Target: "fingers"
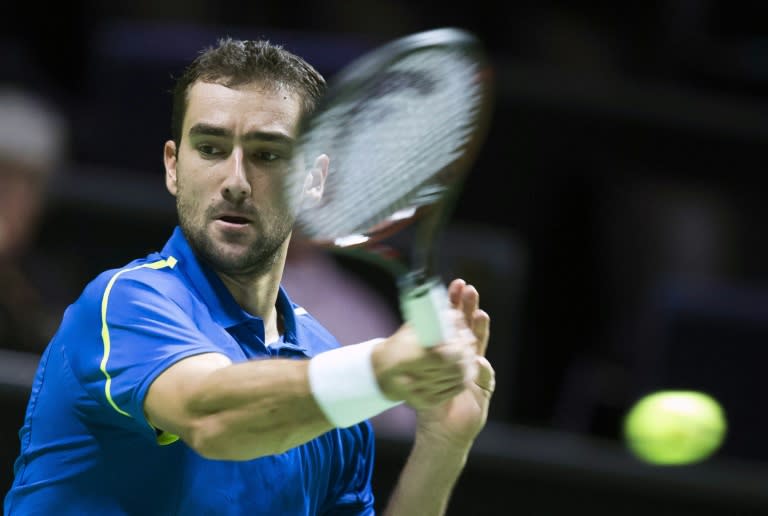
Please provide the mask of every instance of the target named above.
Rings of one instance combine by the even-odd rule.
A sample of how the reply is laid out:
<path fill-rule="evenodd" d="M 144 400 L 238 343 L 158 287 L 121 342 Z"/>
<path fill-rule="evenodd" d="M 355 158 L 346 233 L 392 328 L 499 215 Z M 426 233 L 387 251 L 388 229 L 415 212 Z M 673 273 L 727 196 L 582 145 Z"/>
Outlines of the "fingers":
<path fill-rule="evenodd" d="M 477 374 L 475 343 L 477 338 L 463 323 L 461 329 L 444 343 L 428 348 L 421 346 L 414 332 L 406 325 L 388 339 L 375 347 L 372 356 L 372 364 L 382 392 L 390 399 L 400 399 L 415 407 L 424 407 L 443 401 L 457 394 L 473 382 Z M 454 310 L 460 322 L 462 318 L 460 313 Z"/>
<path fill-rule="evenodd" d="M 406 403 L 412 407 L 417 409 L 430 407 L 444 402 L 460 393 L 466 387 L 461 377 L 457 379 L 451 378 L 430 379 L 416 375 L 411 376 L 405 375 L 398 378 L 398 388 L 403 392 L 407 393 Z"/>
<path fill-rule="evenodd" d="M 451 305 L 463 313 L 468 325 L 470 325 L 474 312 L 479 308 L 479 294 L 476 288 L 472 285 L 467 283 L 461 279 L 455 279 L 449 285 L 448 292 Z"/>
<path fill-rule="evenodd" d="M 450 300 L 452 305 L 463 313 L 466 324 L 472 331 L 477 339 L 476 350 L 478 355 L 485 356 L 490 334 L 490 318 L 487 312 L 480 309 L 479 298 L 479 293 L 475 287 L 462 279 L 454 279 L 449 285 L 448 291 Z"/>
<path fill-rule="evenodd" d="M 488 398 L 492 396 L 495 389 L 495 372 L 489 361 L 484 357 L 476 356 L 462 381 L 457 381 L 455 375 L 449 378 L 443 377 L 438 380 L 425 375 L 402 376 L 399 380 L 401 389 L 409 394 L 407 404 L 417 410 L 432 407 L 447 401 L 460 393 L 471 383 L 483 390 Z"/>
<path fill-rule="evenodd" d="M 477 386 L 489 393 L 493 391 L 495 381 L 493 369 L 485 358 L 490 332 L 490 317 L 479 305 L 479 294 L 476 288 L 461 279 L 455 279 L 447 286 L 451 308 L 445 314 L 456 331 L 442 342 L 432 347 L 422 347 L 412 327 L 407 323 L 397 332 L 374 350 L 374 367 L 380 387 L 388 398 L 402 400 L 414 408 L 427 408 L 446 401 L 469 387 Z"/>
<path fill-rule="evenodd" d="M 450 282 L 448 288 L 448 292 L 450 301 L 453 306 L 458 306 L 461 301 L 461 294 L 466 283 L 463 279 L 455 279 Z"/>
<path fill-rule="evenodd" d="M 490 317 L 483 309 L 476 309 L 472 315 L 471 322 L 471 329 L 477 340 L 476 345 L 476 354 L 485 357 L 490 335 Z"/>
<path fill-rule="evenodd" d="M 460 307 L 464 314 L 467 321 L 470 321 L 474 312 L 479 308 L 479 293 L 473 285 L 465 285 L 461 293 L 461 302 Z"/>

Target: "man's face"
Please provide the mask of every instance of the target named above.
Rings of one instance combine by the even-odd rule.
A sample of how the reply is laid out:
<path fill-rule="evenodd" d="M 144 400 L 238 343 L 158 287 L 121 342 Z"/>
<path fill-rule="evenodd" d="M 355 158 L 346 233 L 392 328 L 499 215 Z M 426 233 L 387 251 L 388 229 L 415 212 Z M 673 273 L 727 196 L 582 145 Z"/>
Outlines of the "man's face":
<path fill-rule="evenodd" d="M 232 274 L 265 271 L 273 265 L 277 251 L 290 234 L 294 219 L 283 197 L 283 178 L 289 167 L 293 143 L 300 115 L 300 98 L 287 90 L 272 91 L 254 83 L 233 89 L 218 84 L 198 82 L 190 89 L 179 149 L 175 149 L 173 142 L 167 142 L 165 149 L 166 184 L 170 192 L 175 195 L 180 226 L 196 251 L 218 271 Z"/>

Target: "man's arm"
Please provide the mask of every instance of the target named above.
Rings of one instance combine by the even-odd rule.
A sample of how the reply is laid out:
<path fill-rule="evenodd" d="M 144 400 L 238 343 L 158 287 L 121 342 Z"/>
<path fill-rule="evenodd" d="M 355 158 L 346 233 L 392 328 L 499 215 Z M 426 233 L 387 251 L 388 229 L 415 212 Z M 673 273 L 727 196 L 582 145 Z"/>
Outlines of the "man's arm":
<path fill-rule="evenodd" d="M 144 407 L 148 421 L 156 428 L 177 435 L 200 454 L 209 458 L 243 460 L 284 452 L 334 428 L 318 402 L 310 381 L 310 360 L 264 359 L 232 364 L 227 357 L 214 353 L 206 353 L 183 359 L 163 372 L 150 386 Z M 370 360 L 377 384 L 386 398 L 405 401 L 416 406 L 436 406 L 462 391 L 475 352 L 468 340 L 459 338 L 452 342 L 427 349 L 420 346 L 412 330 L 405 325 L 393 335 L 375 345 Z M 347 354 L 354 351 L 352 344 L 328 353 Z"/>
<path fill-rule="evenodd" d="M 418 425 L 413 447 L 385 510 L 385 516 L 420 516 L 443 515 L 446 511 L 454 487 L 463 469 L 475 438 L 484 426 L 487 419 L 489 405 L 495 385 L 495 372 L 485 356 L 489 335 L 490 320 L 487 314 L 479 308 L 479 296 L 475 288 L 455 279 L 450 285 L 449 294 L 454 305 L 461 309 L 476 338 L 476 355 L 477 373 L 473 381 L 461 393 L 445 402 L 434 407 L 418 409 Z"/>
<path fill-rule="evenodd" d="M 455 448 L 451 446 L 441 447 L 417 437 L 413 445 L 406 464 L 401 472 L 399 481 L 388 502 L 384 516 L 403 516 L 407 515 L 420 516 L 442 515 L 446 512 L 453 489 L 465 465 L 469 450 Z"/>
<path fill-rule="evenodd" d="M 191 357 L 180 361 L 169 368 L 154 381 L 148 392 L 145 403 L 146 418 L 154 427 L 177 435 L 200 454 L 209 458 L 232 460 L 244 460 L 270 454 L 280 453 L 332 429 L 333 425 L 326 419 L 313 397 L 307 380 L 308 360 L 266 359 L 233 364 L 223 355 L 210 353 Z"/>

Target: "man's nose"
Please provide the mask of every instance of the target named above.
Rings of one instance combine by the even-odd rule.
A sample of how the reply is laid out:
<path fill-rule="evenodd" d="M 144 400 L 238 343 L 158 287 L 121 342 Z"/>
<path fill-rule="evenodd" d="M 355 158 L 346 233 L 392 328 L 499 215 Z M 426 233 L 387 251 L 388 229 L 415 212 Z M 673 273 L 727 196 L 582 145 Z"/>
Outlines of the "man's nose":
<path fill-rule="evenodd" d="M 246 172 L 243 152 L 241 148 L 236 148 L 230 156 L 226 178 L 222 186 L 222 194 L 224 198 L 233 203 L 238 203 L 251 196 L 251 186 Z"/>

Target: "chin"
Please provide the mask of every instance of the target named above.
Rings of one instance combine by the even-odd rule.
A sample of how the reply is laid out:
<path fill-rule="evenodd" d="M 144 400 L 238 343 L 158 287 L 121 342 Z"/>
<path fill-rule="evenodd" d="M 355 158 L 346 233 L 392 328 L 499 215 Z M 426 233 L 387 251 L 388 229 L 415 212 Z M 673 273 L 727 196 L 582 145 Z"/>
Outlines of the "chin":
<path fill-rule="evenodd" d="M 219 268 L 229 270 L 237 270 L 243 268 L 247 268 L 251 253 L 249 248 L 242 246 L 234 246 L 230 244 L 219 244 L 214 246 L 214 250 L 210 257 L 212 262 L 219 266 Z"/>
<path fill-rule="evenodd" d="M 225 272 L 230 271 L 236 271 L 242 268 L 246 265 L 251 253 L 251 245 L 244 243 L 233 242 L 214 231 L 196 233 L 190 240 L 192 246 L 200 257 L 217 271 Z"/>

